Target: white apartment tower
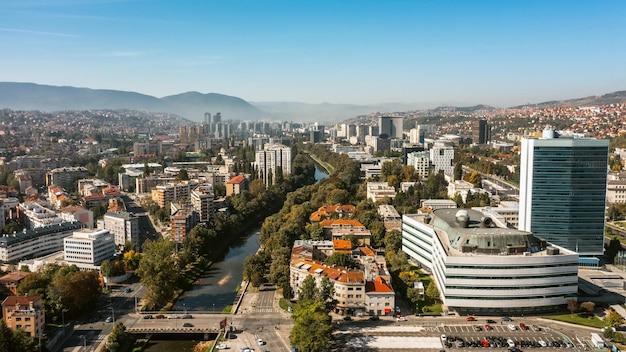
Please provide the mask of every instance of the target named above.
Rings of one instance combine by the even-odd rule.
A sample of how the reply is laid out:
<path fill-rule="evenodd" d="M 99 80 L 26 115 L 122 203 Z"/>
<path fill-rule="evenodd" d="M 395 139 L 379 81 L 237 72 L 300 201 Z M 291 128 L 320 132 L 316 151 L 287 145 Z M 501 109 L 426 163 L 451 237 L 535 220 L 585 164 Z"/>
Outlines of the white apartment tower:
<path fill-rule="evenodd" d="M 436 141 L 433 146 L 430 150 L 430 159 L 434 169 L 434 173 L 438 173 L 441 169 L 446 175 L 452 176 L 454 172 L 454 148 L 449 144 L 445 142 L 441 141 Z"/>
<path fill-rule="evenodd" d="M 273 175 L 272 182 L 274 182 L 277 168 L 279 168 L 285 176 L 291 173 L 291 148 L 282 144 L 274 143 L 269 143 L 264 145 L 264 149 L 256 151 L 255 160 L 255 165 L 260 176 L 266 185 L 270 185 L 270 174 Z"/>

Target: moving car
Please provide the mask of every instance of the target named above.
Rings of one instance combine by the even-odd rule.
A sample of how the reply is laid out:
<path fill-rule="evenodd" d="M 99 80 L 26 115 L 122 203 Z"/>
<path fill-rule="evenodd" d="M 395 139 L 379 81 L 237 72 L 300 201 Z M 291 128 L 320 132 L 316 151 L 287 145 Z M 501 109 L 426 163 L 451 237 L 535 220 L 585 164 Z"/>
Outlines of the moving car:
<path fill-rule="evenodd" d="M 169 315 L 168 314 L 167 319 L 179 319 L 180 317 L 176 314 L 171 314 L 173 315 Z"/>
<path fill-rule="evenodd" d="M 404 316 L 400 316 L 396 318 L 396 321 L 406 321 L 406 318 Z"/>
<path fill-rule="evenodd" d="M 472 316 L 469 316 L 465 318 L 467 319 L 465 320 L 470 321 L 476 321 L 476 318 Z"/>
<path fill-rule="evenodd" d="M 191 319 L 192 317 L 192 315 L 190 314 L 186 314 L 182 316 L 182 319 Z"/>
<path fill-rule="evenodd" d="M 217 344 L 216 349 L 220 350 L 225 349 L 229 349 L 229 346 L 224 343 L 222 343 L 218 345 Z"/>
<path fill-rule="evenodd" d="M 188 322 L 185 322 L 181 325 L 184 327 L 193 327 L 193 324 Z"/>
<path fill-rule="evenodd" d="M 113 322 L 113 318 L 111 317 L 107 317 L 105 321 L 108 323 L 109 323 Z"/>
<path fill-rule="evenodd" d="M 503 321 L 507 321 L 509 322 L 514 320 L 512 318 L 507 316 L 504 316 L 500 319 Z"/>
<path fill-rule="evenodd" d="M 153 316 L 149 314 L 145 314 L 147 315 L 143 315 L 143 319 L 153 319 Z"/>

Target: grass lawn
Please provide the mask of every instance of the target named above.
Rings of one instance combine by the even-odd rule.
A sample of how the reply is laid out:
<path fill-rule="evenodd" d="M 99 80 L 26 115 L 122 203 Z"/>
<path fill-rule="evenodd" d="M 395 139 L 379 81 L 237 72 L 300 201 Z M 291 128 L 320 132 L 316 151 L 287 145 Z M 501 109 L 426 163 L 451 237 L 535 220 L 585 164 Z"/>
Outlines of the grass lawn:
<path fill-rule="evenodd" d="M 591 327 L 600 328 L 604 327 L 602 320 L 595 316 L 588 316 L 581 314 L 575 313 L 577 314 L 566 314 L 547 316 L 542 317 L 544 318 L 559 321 L 571 323 L 579 325 L 587 326 Z"/>

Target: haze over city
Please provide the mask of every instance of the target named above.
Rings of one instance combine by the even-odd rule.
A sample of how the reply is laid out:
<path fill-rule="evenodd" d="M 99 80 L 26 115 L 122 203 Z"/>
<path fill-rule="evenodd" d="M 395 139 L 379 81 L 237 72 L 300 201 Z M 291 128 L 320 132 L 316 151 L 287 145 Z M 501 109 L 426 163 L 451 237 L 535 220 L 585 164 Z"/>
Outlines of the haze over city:
<path fill-rule="evenodd" d="M 189 1 L 25 0 L 17 2 L 0 2 L 0 42 L 4 43 L 0 63 L 5 69 L 1 78 L 8 81 L 134 91 L 159 97 L 188 91 L 211 92 L 236 96 L 252 102 L 283 101 L 371 104 L 391 102 L 415 103 L 419 106 L 486 104 L 500 107 L 601 94 L 624 89 L 626 78 L 623 62 L 626 34 L 623 18 L 626 3 L 619 1 L 568 1 L 482 2 L 380 1 L 341 2 L 321 1 Z"/>

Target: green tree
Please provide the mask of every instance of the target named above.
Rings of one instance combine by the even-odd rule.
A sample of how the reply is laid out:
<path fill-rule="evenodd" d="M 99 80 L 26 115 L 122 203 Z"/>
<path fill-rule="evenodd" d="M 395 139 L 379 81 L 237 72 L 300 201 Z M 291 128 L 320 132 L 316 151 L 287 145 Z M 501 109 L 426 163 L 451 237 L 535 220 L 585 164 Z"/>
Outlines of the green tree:
<path fill-rule="evenodd" d="M 180 169 L 177 175 L 176 180 L 179 181 L 189 180 L 189 178 L 187 170 L 183 168 L 184 169 Z"/>
<path fill-rule="evenodd" d="M 103 347 L 103 352 L 120 352 L 129 351 L 132 346 L 133 341 L 131 336 L 127 333 L 124 324 L 118 321 L 114 327 L 111 333 L 108 338 L 107 342 L 104 348 Z"/>
<path fill-rule="evenodd" d="M 610 310 L 604 320 L 605 326 L 610 327 L 618 327 L 624 323 L 624 319 L 620 314 L 613 310 Z"/>
<path fill-rule="evenodd" d="M 339 252 L 335 252 L 328 257 L 323 261 L 327 264 L 331 265 L 335 265 L 347 268 L 359 268 L 360 264 L 349 255 L 344 253 Z"/>
<path fill-rule="evenodd" d="M 324 230 L 320 223 L 313 223 L 311 224 L 307 224 L 306 226 L 306 230 L 308 235 L 310 239 L 315 240 L 323 240 L 324 238 Z"/>
<path fill-rule="evenodd" d="M 178 267 L 174 253 L 174 243 L 169 241 L 161 240 L 155 241 L 145 241 L 143 248 L 143 254 L 136 273 L 141 279 L 142 284 L 146 287 L 146 292 L 145 297 L 147 301 L 147 306 L 158 307 L 163 307 L 173 296 L 175 290 L 179 275 Z"/>
<path fill-rule="evenodd" d="M 7 327 L 4 321 L 4 319 L 0 319 L 0 351 L 12 351 L 13 349 L 13 334 L 11 329 Z"/>
<path fill-rule="evenodd" d="M 387 232 L 386 233 L 384 240 L 385 246 L 385 250 L 386 252 L 393 251 L 398 251 L 401 249 L 402 241 L 402 235 L 400 231 L 395 229 L 392 230 Z"/>
<path fill-rule="evenodd" d="M 453 175 L 454 176 L 454 180 L 462 180 L 463 172 L 462 165 L 463 164 L 459 162 L 455 164 Z"/>
<path fill-rule="evenodd" d="M 317 352 L 325 350 L 329 347 L 333 329 L 331 323 L 331 319 L 327 312 L 323 303 L 317 300 L 304 300 L 297 303 L 293 313 L 294 325 L 290 335 L 290 341 L 300 352 Z"/>
<path fill-rule="evenodd" d="M 432 301 L 438 301 L 440 296 L 439 297 L 439 292 L 437 287 L 434 281 L 431 281 L 427 287 L 425 291 L 425 295 Z"/>
<path fill-rule="evenodd" d="M 245 280 L 249 281 L 253 287 L 259 287 L 263 282 L 263 274 L 265 271 L 265 260 L 261 252 L 256 254 L 252 254 L 247 257 L 244 263 L 244 270 L 243 275 Z"/>
<path fill-rule="evenodd" d="M 323 303 L 327 313 L 331 312 L 336 306 L 338 302 L 334 297 L 335 290 L 334 287 L 334 282 L 324 275 L 321 280 L 317 299 Z"/>
<path fill-rule="evenodd" d="M 319 296 L 319 292 L 314 278 L 312 275 L 308 275 L 302 282 L 299 290 L 298 299 L 306 301 L 309 300 L 315 300 Z"/>

